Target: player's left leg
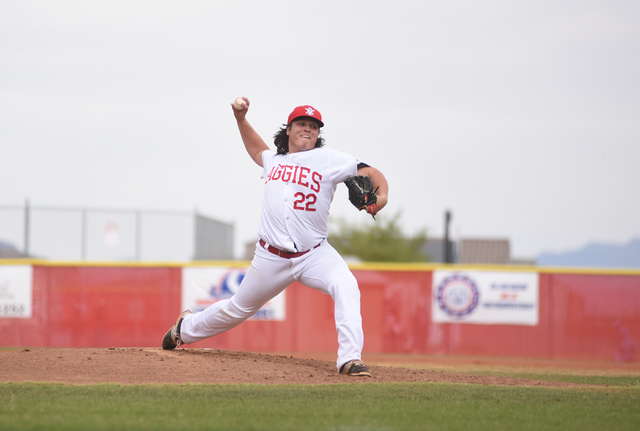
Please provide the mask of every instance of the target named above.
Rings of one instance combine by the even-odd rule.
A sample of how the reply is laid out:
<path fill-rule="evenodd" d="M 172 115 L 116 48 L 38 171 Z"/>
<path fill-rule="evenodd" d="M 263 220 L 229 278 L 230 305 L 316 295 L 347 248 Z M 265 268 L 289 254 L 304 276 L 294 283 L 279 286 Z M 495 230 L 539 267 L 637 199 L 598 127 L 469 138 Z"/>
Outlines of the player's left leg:
<path fill-rule="evenodd" d="M 364 340 L 360 310 L 360 291 L 356 280 L 346 263 L 333 247 L 326 243 L 302 257 L 297 259 L 294 265 L 294 276 L 305 285 L 331 295 L 335 303 L 334 313 L 339 345 L 337 363 L 338 371 L 343 364 L 352 360 L 361 359 Z"/>
<path fill-rule="evenodd" d="M 278 257 L 259 247 L 258 247 L 251 265 L 240 285 L 237 292 L 232 298 L 216 302 L 203 311 L 185 316 L 181 326 L 180 336 L 185 344 L 193 343 L 219 334 L 234 328 L 256 313 L 265 303 L 273 298 L 294 281 L 290 269 L 291 264 L 289 260 Z"/>

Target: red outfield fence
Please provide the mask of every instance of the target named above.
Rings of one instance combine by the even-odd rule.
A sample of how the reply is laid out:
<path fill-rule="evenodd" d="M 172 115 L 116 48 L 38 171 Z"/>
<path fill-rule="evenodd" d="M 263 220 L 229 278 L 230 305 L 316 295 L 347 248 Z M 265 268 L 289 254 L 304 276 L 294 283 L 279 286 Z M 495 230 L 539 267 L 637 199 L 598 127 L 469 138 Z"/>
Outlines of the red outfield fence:
<path fill-rule="evenodd" d="M 477 355 L 635 362 L 640 361 L 640 271 L 596 271 L 569 269 L 530 268 L 523 270 L 538 273 L 538 325 L 434 323 L 432 316 L 432 281 L 434 270 L 513 272 L 513 267 L 482 267 L 419 265 L 402 265 L 366 265 L 352 267 L 361 289 L 365 342 L 365 353 L 402 353 L 449 355 Z M 32 265 L 32 312 L 30 318 L 0 317 L 0 346 L 111 347 L 142 347 L 159 346 L 164 333 L 174 322 L 181 309 L 182 266 L 145 264 L 99 265 L 45 263 L 37 261 L 8 261 L 1 265 Z M 332 298 L 304 286 L 295 284 L 287 289 L 285 321 L 248 321 L 227 333 L 189 346 L 265 352 L 335 352 L 337 348 Z M 210 266 L 247 267 L 237 262 L 219 262 Z"/>

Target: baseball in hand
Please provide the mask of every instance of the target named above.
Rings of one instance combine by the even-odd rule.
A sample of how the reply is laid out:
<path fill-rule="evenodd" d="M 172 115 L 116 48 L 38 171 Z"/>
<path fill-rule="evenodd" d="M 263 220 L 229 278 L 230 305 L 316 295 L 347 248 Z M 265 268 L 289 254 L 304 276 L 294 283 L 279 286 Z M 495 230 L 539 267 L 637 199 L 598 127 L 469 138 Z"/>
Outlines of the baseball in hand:
<path fill-rule="evenodd" d="M 233 102 L 233 106 L 235 110 L 241 111 L 245 109 L 246 109 L 247 105 L 246 101 L 241 97 L 239 97 Z"/>

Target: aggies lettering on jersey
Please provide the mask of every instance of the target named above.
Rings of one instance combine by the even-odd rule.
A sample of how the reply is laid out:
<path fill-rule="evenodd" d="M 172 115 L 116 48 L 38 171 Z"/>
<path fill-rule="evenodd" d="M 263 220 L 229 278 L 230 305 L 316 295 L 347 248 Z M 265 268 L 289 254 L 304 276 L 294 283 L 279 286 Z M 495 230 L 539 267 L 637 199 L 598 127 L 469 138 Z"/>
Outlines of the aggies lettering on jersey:
<path fill-rule="evenodd" d="M 284 182 L 291 182 L 302 186 L 307 187 L 316 192 L 320 192 L 320 181 L 323 179 L 321 174 L 308 168 L 303 166 L 282 165 L 278 165 L 274 166 L 268 175 L 265 184 L 270 181 L 282 180 Z"/>

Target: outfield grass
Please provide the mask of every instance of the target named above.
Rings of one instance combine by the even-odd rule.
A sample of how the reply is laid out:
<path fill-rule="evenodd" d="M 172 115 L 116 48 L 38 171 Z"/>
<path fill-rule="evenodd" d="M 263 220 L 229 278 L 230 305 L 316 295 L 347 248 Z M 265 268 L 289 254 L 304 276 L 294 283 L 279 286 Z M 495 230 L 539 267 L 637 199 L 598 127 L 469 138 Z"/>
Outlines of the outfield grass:
<path fill-rule="evenodd" d="M 539 373 L 514 373 L 500 372 L 481 371 L 472 373 L 478 375 L 485 375 L 509 377 L 537 380 L 559 382 L 578 383 L 592 385 L 621 386 L 626 387 L 633 387 L 640 388 L 640 376 L 602 376 L 598 375 L 584 376 L 572 374 L 552 373 L 541 374 Z"/>
<path fill-rule="evenodd" d="M 504 387 L 441 383 L 348 384 L 307 386 L 303 385 L 138 385 L 128 386 L 113 384 L 72 386 L 59 384 L 27 383 L 0 383 L 0 429 L 95 430 L 119 429 L 179 430 L 221 429 L 226 430 L 424 430 L 640 430 L 640 387 L 580 388 Z"/>

